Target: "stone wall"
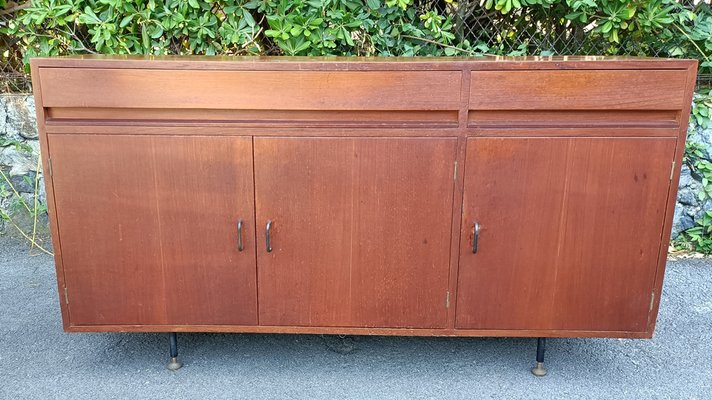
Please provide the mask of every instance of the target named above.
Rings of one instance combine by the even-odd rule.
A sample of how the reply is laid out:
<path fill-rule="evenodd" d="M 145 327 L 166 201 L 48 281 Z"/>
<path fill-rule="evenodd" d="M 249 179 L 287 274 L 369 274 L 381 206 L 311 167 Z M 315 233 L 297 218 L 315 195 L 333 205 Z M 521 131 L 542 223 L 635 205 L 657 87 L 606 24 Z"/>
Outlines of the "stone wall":
<path fill-rule="evenodd" d="M 15 193 L 15 190 L 30 209 L 34 211 L 34 188 L 38 170 L 39 147 L 34 101 L 31 95 L 0 94 L 0 168 L 6 177 L 0 176 L 0 216 L 8 214 L 12 222 L 0 217 L 0 233 L 15 236 L 22 236 L 13 223 L 25 232 L 31 234 L 34 223 L 33 214 L 27 210 Z M 40 241 L 47 238 L 48 232 L 48 220 L 46 214 L 46 201 L 43 178 L 40 173 L 38 197 L 38 230 Z"/>
<path fill-rule="evenodd" d="M 0 95 L 0 167 L 23 199 L 32 209 L 34 202 L 34 182 L 37 172 L 37 160 L 39 149 L 33 96 L 28 95 Z M 687 166 L 683 166 L 673 228 L 673 237 L 677 237 L 680 232 L 693 226 L 706 210 L 712 210 L 712 201 L 708 200 L 702 202 L 697 199 L 701 186 L 701 178 L 693 173 Z M 18 226 L 28 232 L 32 231 L 33 218 L 18 201 L 16 197 L 3 178 L 0 178 L 0 211 L 7 213 Z M 707 149 L 705 158 L 712 160 L 712 129 L 691 129 L 689 133 L 691 139 L 705 144 Z M 18 235 L 17 229 L 9 222 L 0 219 L 0 234 Z M 41 233 L 46 236 L 47 230 L 47 222 L 46 213 L 41 213 L 39 223 Z M 45 205 L 44 184 L 40 176 L 40 191 L 38 196 L 41 208 Z"/>
<path fill-rule="evenodd" d="M 680 178 L 677 200 L 672 232 L 672 237 L 676 238 L 680 232 L 695 226 L 695 221 L 699 221 L 706 211 L 712 210 L 712 199 L 707 199 L 701 202 L 698 196 L 702 188 L 701 177 L 693 172 L 687 165 L 683 165 Z M 705 160 L 712 161 L 712 128 L 704 129 L 691 127 L 688 131 L 688 140 L 700 143 L 704 146 L 705 150 L 703 156 Z"/>

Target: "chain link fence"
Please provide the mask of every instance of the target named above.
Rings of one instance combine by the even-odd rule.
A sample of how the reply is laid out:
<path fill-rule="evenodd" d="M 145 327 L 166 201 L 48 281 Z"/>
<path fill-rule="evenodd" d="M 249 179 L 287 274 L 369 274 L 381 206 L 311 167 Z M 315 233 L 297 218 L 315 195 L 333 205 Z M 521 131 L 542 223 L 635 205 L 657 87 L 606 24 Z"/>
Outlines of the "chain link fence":
<path fill-rule="evenodd" d="M 505 14 L 493 9 L 487 10 L 484 6 L 486 0 L 463 0 L 459 1 L 429 0 L 422 0 L 418 2 L 419 11 L 424 12 L 435 9 L 441 14 L 452 17 L 455 33 L 459 41 L 467 40 L 471 45 L 489 53 L 513 55 L 599 55 L 611 54 L 610 43 L 596 36 L 587 33 L 595 27 L 572 23 L 561 17 L 561 12 L 553 6 L 549 8 L 539 7 L 524 7 Z M 30 93 L 31 83 L 22 58 L 21 44 L 16 37 L 0 34 L 0 93 Z M 624 39 L 615 52 L 619 55 L 668 57 L 676 43 L 670 38 L 660 37 L 652 42 L 639 42 L 630 38 Z M 698 88 L 712 88 L 712 74 L 698 76 Z M 14 13 L 6 10 L 0 10 L 0 28 L 7 25 Z M 702 0 L 678 0 L 682 5 L 691 10 L 696 8 Z M 277 54 L 279 49 L 274 45 L 266 54 Z"/>
<path fill-rule="evenodd" d="M 442 14 L 452 16 L 458 40 L 467 40 L 473 45 L 481 44 L 483 49 L 489 49 L 491 53 L 513 55 L 611 55 L 611 44 L 600 37 L 588 34 L 596 26 L 576 24 L 562 18 L 563 12 L 557 12 L 556 8 L 528 7 L 513 10 L 507 15 L 495 10 L 484 9 L 484 0 L 462 0 L 458 2 L 435 1 L 431 4 Z M 624 39 L 613 53 L 620 55 L 648 57 L 670 57 L 678 43 L 675 38 L 659 36 L 652 42 L 643 42 L 630 38 Z M 712 74 L 699 74 L 697 83 L 699 88 L 712 88 Z M 709 3 L 709 0 L 677 0 L 681 5 L 690 10 L 695 10 L 703 1 Z"/>
<path fill-rule="evenodd" d="M 0 93 L 29 93 L 31 90 L 29 75 L 25 72 L 23 64 L 22 55 L 17 39 L 5 34 L 0 33 Z M 11 12 L 6 14 L 0 14 L 0 28 L 4 28 L 11 17 Z"/>

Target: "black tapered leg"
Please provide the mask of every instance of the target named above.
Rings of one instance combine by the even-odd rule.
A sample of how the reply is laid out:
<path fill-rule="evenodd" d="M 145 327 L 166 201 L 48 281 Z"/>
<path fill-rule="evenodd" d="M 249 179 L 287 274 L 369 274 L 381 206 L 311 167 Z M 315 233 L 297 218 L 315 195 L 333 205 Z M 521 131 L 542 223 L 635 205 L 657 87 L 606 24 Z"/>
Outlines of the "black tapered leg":
<path fill-rule="evenodd" d="M 177 334 L 174 332 L 169 333 L 170 351 L 170 360 L 166 367 L 170 370 L 174 371 L 182 367 L 182 363 L 178 360 L 177 339 Z"/>
<path fill-rule="evenodd" d="M 535 366 L 531 371 L 534 375 L 538 377 L 542 377 L 546 375 L 548 371 L 544 367 L 544 358 L 546 342 L 546 338 L 538 338 L 537 341 L 536 362 Z"/>

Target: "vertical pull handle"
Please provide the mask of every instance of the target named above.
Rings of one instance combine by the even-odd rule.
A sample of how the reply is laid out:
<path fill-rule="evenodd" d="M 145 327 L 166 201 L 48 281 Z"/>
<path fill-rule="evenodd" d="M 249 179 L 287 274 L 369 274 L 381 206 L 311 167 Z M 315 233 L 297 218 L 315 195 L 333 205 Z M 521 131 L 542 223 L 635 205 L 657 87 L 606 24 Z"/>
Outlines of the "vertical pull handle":
<path fill-rule="evenodd" d="M 268 252 L 272 252 L 271 239 L 271 229 L 273 222 L 272 220 L 268 220 L 268 221 L 266 225 L 266 251 Z"/>
<path fill-rule="evenodd" d="M 238 251 L 242 252 L 244 250 L 243 239 L 243 222 L 242 220 L 238 220 L 237 225 L 238 245 Z"/>
<path fill-rule="evenodd" d="M 478 241 L 480 229 L 480 226 L 478 222 L 474 222 L 473 231 L 474 231 L 472 243 L 472 250 L 473 254 L 476 254 L 478 250 Z"/>

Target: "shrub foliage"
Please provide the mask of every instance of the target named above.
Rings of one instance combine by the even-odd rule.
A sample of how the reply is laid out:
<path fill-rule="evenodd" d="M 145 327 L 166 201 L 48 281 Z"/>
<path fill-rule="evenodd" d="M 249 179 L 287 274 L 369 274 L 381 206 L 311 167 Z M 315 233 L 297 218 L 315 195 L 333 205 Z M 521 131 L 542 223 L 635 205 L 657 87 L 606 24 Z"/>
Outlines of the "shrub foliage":
<path fill-rule="evenodd" d="M 701 59 L 703 70 L 712 68 L 708 55 L 712 52 L 712 15 L 709 4 L 703 1 L 695 6 L 672 0 L 467 0 L 457 2 L 450 0 L 189 0 L 34 0 L 20 5 L 0 0 L 0 7 L 7 7 L 0 16 L 0 34 L 4 35 L 5 51 L 25 65 L 29 57 L 81 53 L 130 54 L 219 54 L 234 55 L 249 54 L 385 56 L 498 54 L 552 54 L 573 50 L 562 45 L 574 37 L 585 43 L 573 51 L 587 53 L 681 56 Z M 542 35 L 568 40 L 541 41 L 536 39 Z M 491 23 L 486 26 L 481 24 L 485 19 Z M 487 30 L 485 37 L 477 30 Z"/>

